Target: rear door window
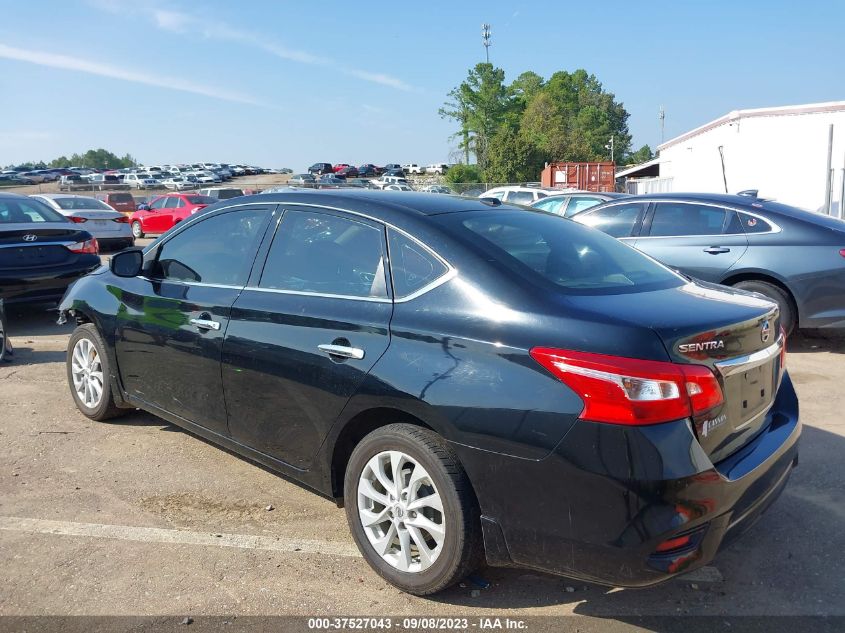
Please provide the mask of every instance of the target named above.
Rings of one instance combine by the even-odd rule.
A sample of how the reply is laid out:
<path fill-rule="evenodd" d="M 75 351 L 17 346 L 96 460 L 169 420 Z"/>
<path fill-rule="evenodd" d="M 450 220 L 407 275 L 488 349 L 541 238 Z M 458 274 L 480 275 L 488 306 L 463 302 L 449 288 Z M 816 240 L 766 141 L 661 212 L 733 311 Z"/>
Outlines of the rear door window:
<path fill-rule="evenodd" d="M 389 229 L 389 244 L 390 260 L 394 294 L 396 298 L 404 298 L 432 283 L 449 271 L 448 267 L 437 257 L 425 247 L 407 236 L 395 230 Z"/>
<path fill-rule="evenodd" d="M 649 235 L 653 237 L 668 236 L 683 236 L 716 235 L 722 234 L 726 222 L 727 210 L 720 207 L 705 205 L 675 202 L 657 202 L 655 206 Z"/>
<path fill-rule="evenodd" d="M 573 219 L 578 222 L 592 227 L 617 238 L 631 237 L 640 220 L 646 205 L 642 203 L 628 203 L 615 205 L 592 211 L 587 211 L 577 214 Z"/>
<path fill-rule="evenodd" d="M 521 204 L 530 204 L 534 199 L 533 192 L 515 191 L 511 191 L 507 193 L 506 201 L 510 203 Z"/>
<path fill-rule="evenodd" d="M 286 210 L 272 243 L 259 283 L 261 288 L 359 298 L 387 298 L 387 291 L 384 250 L 384 230 L 371 224 L 332 214 L 298 210 Z"/>
<path fill-rule="evenodd" d="M 760 233 L 769 232 L 773 230 L 772 226 L 764 220 L 755 216 L 740 212 L 735 215 L 737 215 L 743 231 L 746 233 Z"/>
<path fill-rule="evenodd" d="M 570 217 L 584 210 L 600 204 L 604 200 L 594 197 L 571 197 L 565 211 L 565 216 Z"/>

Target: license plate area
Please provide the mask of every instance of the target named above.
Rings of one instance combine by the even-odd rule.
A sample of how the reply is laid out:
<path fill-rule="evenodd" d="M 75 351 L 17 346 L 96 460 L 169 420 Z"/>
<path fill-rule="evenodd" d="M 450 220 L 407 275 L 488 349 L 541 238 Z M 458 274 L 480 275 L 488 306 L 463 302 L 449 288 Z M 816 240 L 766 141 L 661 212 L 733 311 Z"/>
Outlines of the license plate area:
<path fill-rule="evenodd" d="M 775 363 L 774 359 L 769 362 L 741 373 L 736 378 L 740 384 L 740 401 L 739 422 L 743 424 L 756 416 L 770 405 L 773 399 L 776 386 L 774 373 L 775 369 Z"/>

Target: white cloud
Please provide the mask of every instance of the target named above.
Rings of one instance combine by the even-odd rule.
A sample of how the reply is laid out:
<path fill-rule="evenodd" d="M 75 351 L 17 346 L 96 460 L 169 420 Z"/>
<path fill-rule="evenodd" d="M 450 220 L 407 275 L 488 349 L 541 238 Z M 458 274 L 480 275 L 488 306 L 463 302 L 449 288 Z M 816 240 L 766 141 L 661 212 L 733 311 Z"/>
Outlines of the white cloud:
<path fill-rule="evenodd" d="M 136 83 L 196 94 L 222 100 L 255 105 L 266 105 L 248 95 L 227 91 L 171 77 L 152 75 L 106 64 L 54 53 L 22 49 L 0 44 L 0 58 L 15 60 L 48 67 L 79 72 Z"/>
<path fill-rule="evenodd" d="M 208 39 L 227 41 L 258 49 L 282 59 L 309 65 L 331 67 L 344 74 L 369 82 L 404 91 L 413 91 L 417 89 L 400 79 L 383 73 L 368 71 L 343 65 L 330 58 L 319 56 L 303 50 L 291 49 L 279 42 L 273 41 L 257 33 L 244 29 L 235 28 L 223 23 L 176 10 L 159 8 L 153 4 L 141 0 L 131 3 L 123 3 L 118 0 L 88 0 L 91 6 L 117 14 L 139 13 L 145 16 L 158 28 L 164 31 L 182 33 L 191 32 L 199 34 Z"/>

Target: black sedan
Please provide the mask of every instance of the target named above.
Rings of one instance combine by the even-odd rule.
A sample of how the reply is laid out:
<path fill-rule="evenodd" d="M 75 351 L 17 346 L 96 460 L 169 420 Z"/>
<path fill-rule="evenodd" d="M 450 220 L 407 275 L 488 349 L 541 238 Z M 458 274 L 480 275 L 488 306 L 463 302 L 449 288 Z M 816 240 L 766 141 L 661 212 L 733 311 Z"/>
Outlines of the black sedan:
<path fill-rule="evenodd" d="M 97 241 L 77 224 L 37 200 L 16 194 L 0 193 L 0 296 L 6 304 L 28 302 L 55 302 L 60 299 L 69 285 L 74 281 L 100 265 Z"/>
<path fill-rule="evenodd" d="M 626 198 L 597 205 L 573 217 L 576 221 L 595 227 L 620 239 L 667 265 L 691 277 L 760 293 L 778 304 L 785 332 L 789 333 L 795 328 L 845 328 L 845 221 L 756 197 L 755 191 L 747 195 L 697 194 L 659 194 Z"/>
<path fill-rule="evenodd" d="M 67 369 L 71 392 L 82 414 L 101 421 L 138 406 L 345 503 L 350 530 L 364 557 L 380 575 L 405 591 L 426 595 L 450 586 L 482 563 L 524 566 L 613 585 L 645 586 L 709 562 L 721 546 L 748 527 L 780 494 L 796 461 L 800 425 L 795 391 L 785 369 L 778 307 L 751 294 L 690 281 L 602 233 L 557 216 L 485 201 L 426 194 L 347 190 L 265 194 L 219 203 L 178 226 L 145 250 L 126 250 L 70 288 L 59 309 L 78 324 L 70 339 Z"/>

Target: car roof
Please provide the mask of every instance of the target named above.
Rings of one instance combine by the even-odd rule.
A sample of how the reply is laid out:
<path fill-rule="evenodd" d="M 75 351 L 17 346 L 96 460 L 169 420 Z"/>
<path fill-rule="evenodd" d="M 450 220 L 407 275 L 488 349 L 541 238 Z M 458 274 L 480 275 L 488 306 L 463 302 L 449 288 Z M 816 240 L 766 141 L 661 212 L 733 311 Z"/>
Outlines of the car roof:
<path fill-rule="evenodd" d="M 265 201 L 324 205 L 328 207 L 337 207 L 359 212 L 379 220 L 389 222 L 399 217 L 419 217 L 471 211 L 490 211 L 491 202 L 483 202 L 477 198 L 445 195 L 434 197 L 421 192 L 366 190 L 368 189 L 314 190 L 302 189 L 276 193 L 264 193 L 238 198 L 238 204 L 247 204 L 251 202 Z M 516 208 L 504 203 L 493 205 L 497 208 L 503 207 Z"/>

